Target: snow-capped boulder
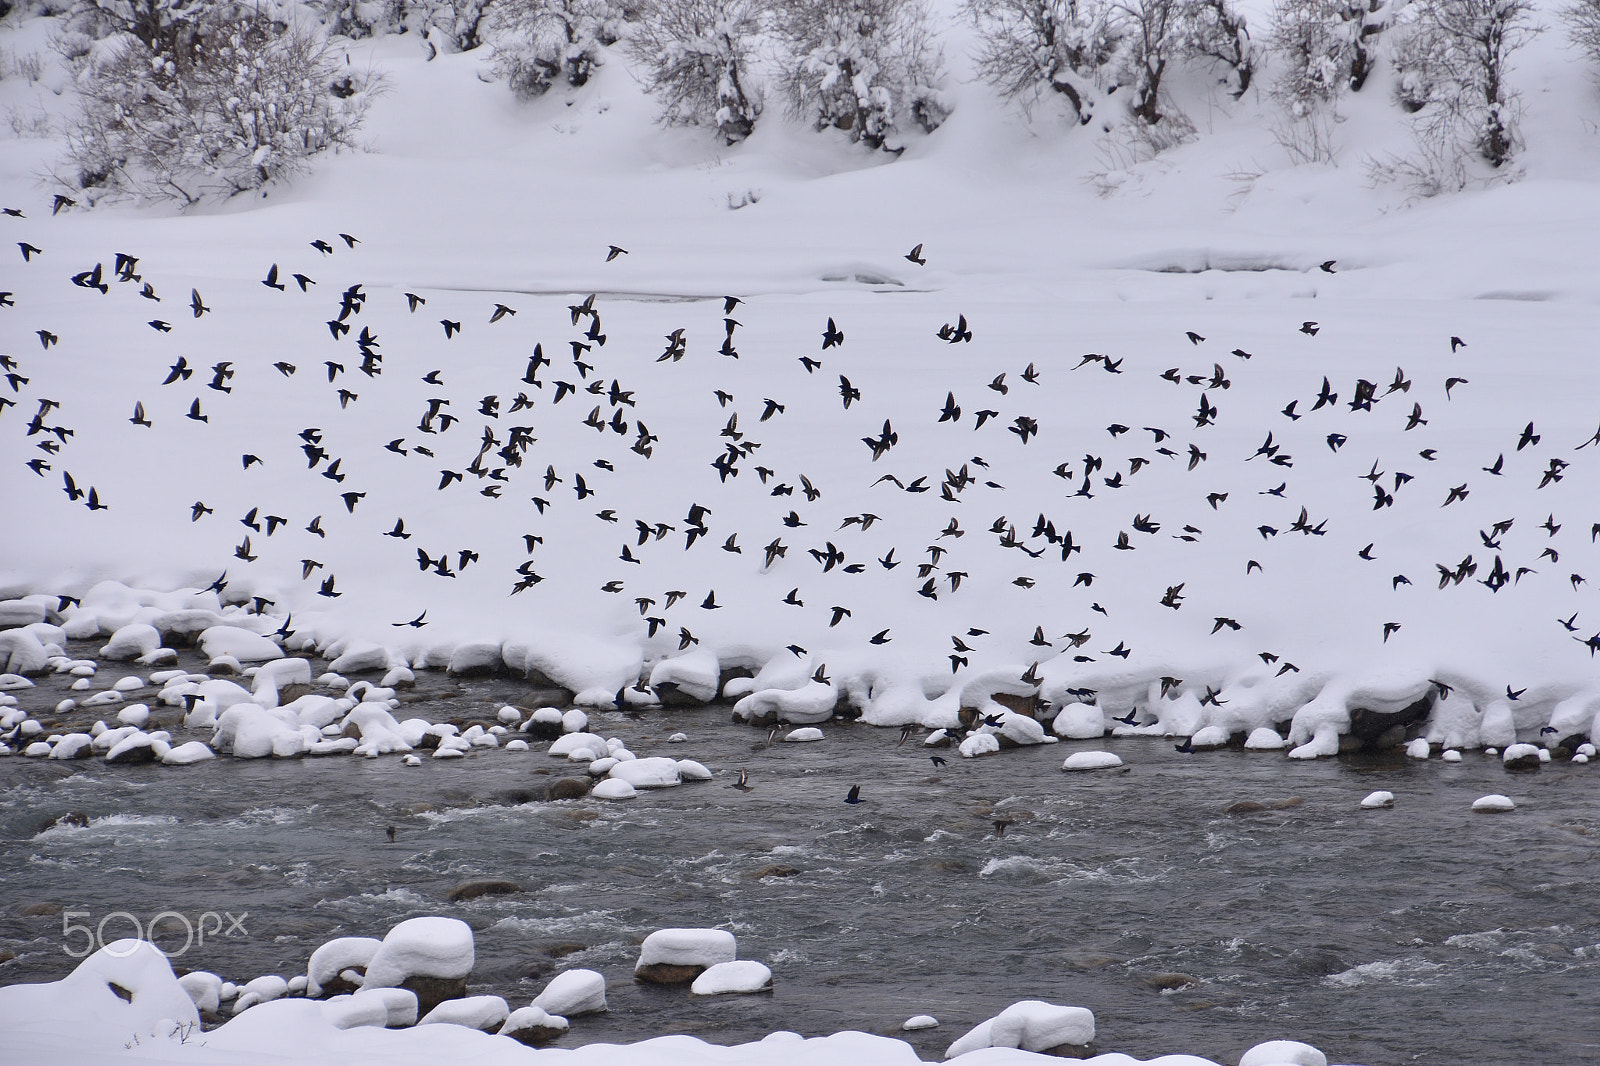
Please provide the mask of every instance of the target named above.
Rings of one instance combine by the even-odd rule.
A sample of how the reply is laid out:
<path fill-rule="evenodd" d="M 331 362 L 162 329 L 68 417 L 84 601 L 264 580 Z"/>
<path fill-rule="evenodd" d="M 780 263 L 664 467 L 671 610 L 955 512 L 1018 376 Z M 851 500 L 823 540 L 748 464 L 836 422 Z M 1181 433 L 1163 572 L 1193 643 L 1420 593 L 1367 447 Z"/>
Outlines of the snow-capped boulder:
<path fill-rule="evenodd" d="M 120 661 L 131 660 L 150 654 L 161 647 L 161 634 L 154 626 L 144 623 L 132 623 L 116 630 L 105 645 L 99 649 L 100 658 Z"/>
<path fill-rule="evenodd" d="M 1107 722 L 1103 711 L 1096 703 L 1068 703 L 1052 719 L 1051 729 L 1059 737 L 1071 739 L 1095 739 L 1103 736 L 1107 728 Z"/>
<path fill-rule="evenodd" d="M 507 1036 L 525 1045 L 538 1047 L 560 1037 L 568 1031 L 569 1025 L 566 1018 L 552 1015 L 534 1004 L 513 1011 L 499 1030 L 499 1035 Z"/>
<path fill-rule="evenodd" d="M 610 769 L 609 776 L 613 779 L 624 781 L 636 789 L 664 788 L 679 785 L 682 780 L 678 762 L 662 756 L 619 762 Z"/>
<path fill-rule="evenodd" d="M 595 785 L 588 793 L 596 798 L 608 800 L 624 800 L 636 798 L 638 794 L 637 789 L 627 781 L 609 777 Z"/>
<path fill-rule="evenodd" d="M 281 658 L 284 652 L 270 637 L 236 626 L 221 625 L 207 628 L 199 636 L 198 644 L 203 654 L 210 660 L 226 656 L 242 662 L 263 662 Z"/>
<path fill-rule="evenodd" d="M 307 995 L 313 998 L 355 990 L 359 985 L 340 976 L 348 970 L 364 971 L 383 943 L 379 939 L 364 937 L 340 937 L 324 943 L 311 954 L 307 969 Z"/>
<path fill-rule="evenodd" d="M 734 717 L 757 724 L 765 724 L 782 721 L 802 725 L 813 725 L 822 723 L 832 717 L 838 701 L 838 692 L 833 685 L 820 683 L 809 679 L 803 686 L 795 689 L 770 688 L 754 691 L 738 700 L 733 709 Z"/>
<path fill-rule="evenodd" d="M 567 1018 L 607 1010 L 606 983 L 603 975 L 591 969 L 573 969 L 556 975 L 533 1001 L 533 1005 L 551 1014 Z"/>
<path fill-rule="evenodd" d="M 1326 1056 L 1319 1050 L 1307 1044 L 1288 1040 L 1274 1040 L 1255 1045 L 1244 1053 L 1239 1060 L 1239 1066 L 1327 1066 Z"/>
<path fill-rule="evenodd" d="M 736 959 L 736 939 L 732 933 L 722 929 L 688 928 L 669 928 L 652 932 L 643 942 L 635 970 L 636 979 L 656 983 L 682 983 L 692 981 L 711 966 Z"/>
<path fill-rule="evenodd" d="M 465 979 L 471 972 L 475 959 L 474 939 L 471 928 L 459 919 L 436 916 L 424 916 L 403 921 L 390 930 L 368 963 L 362 989 L 402 987 L 416 993 L 419 1012 L 424 1014 L 445 999 L 461 998 L 465 993 Z"/>
<path fill-rule="evenodd" d="M 969 1052 L 989 1047 L 1010 1048 L 1082 1058 L 1093 1053 L 1095 1022 L 1093 1013 L 1086 1008 L 1055 1005 L 1040 1001 L 1022 1001 L 1012 1005 L 993 1018 L 981 1023 L 950 1045 L 945 1054 L 947 1060 Z"/>
<path fill-rule="evenodd" d="M 192 971 L 177 979 L 180 985 L 187 992 L 198 1011 L 202 1014 L 216 1014 L 220 1008 L 222 981 L 217 975 L 204 971 Z"/>
<path fill-rule="evenodd" d="M 1081 751 L 1067 757 L 1062 766 L 1063 771 L 1081 771 L 1116 768 L 1123 765 L 1123 761 L 1116 754 L 1106 751 Z"/>
<path fill-rule="evenodd" d="M 772 974 L 770 969 L 762 963 L 748 960 L 738 960 L 714 964 L 703 971 L 693 982 L 690 990 L 692 994 L 705 996 L 729 994 L 748 994 L 770 991 L 772 987 Z"/>
<path fill-rule="evenodd" d="M 487 1032 L 497 1032 L 509 1017 L 510 1011 L 508 1004 L 502 997 L 491 995 L 475 996 L 442 1001 L 419 1020 L 418 1025 L 441 1024 L 451 1024 Z"/>

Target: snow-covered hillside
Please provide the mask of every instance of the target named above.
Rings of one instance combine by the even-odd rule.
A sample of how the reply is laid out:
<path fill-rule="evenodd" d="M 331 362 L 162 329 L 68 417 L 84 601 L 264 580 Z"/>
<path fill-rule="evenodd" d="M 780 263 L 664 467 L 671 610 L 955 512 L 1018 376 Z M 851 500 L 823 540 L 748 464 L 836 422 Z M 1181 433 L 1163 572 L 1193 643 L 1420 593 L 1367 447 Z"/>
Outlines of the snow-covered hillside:
<path fill-rule="evenodd" d="M 1365 163 L 1411 144 L 1405 117 L 1379 85 L 1343 98 L 1332 165 L 1294 165 L 1271 132 L 1275 105 L 1257 90 L 1234 102 L 1197 68 L 1168 79 L 1197 136 L 1150 158 L 1119 127 L 1075 126 L 1046 106 L 1027 116 L 971 79 L 971 29 L 941 10 L 951 117 L 895 158 L 772 116 L 732 149 L 701 130 L 662 127 L 619 50 L 586 86 L 519 103 L 472 52 L 426 59 L 406 36 L 351 43 L 350 59 L 386 76 L 363 132 L 369 151 L 328 157 L 298 183 L 189 210 L 117 204 L 50 212 L 58 136 L 8 139 L 0 171 L 8 238 L 42 250 L 4 266 L 6 351 L 19 375 L 1 419 L 4 595 L 81 594 L 108 579 L 148 590 L 203 589 L 226 570 L 225 599 L 270 598 L 262 630 L 293 630 L 290 647 L 376 640 L 410 661 L 442 664 L 461 642 L 485 642 L 595 701 L 637 682 L 660 658 L 705 651 L 789 689 L 818 672 L 875 722 L 952 724 L 955 706 L 1039 680 L 1054 704 L 1085 698 L 1173 733 L 1290 722 L 1297 744 L 1356 705 L 1395 707 L 1434 698 L 1436 741 L 1488 744 L 1481 731 L 1588 733 L 1600 696 L 1587 637 L 1600 629 L 1595 540 L 1595 368 L 1597 99 L 1590 72 L 1554 28 L 1517 54 L 1516 78 L 1526 106 L 1516 179 L 1423 201 L 1401 184 L 1371 184 Z M 19 129 L 41 109 L 61 129 L 63 75 L 48 57 L 41 79 L 0 82 Z M 138 597 L 103 592 L 85 605 L 104 629 L 135 616 Z M 11 53 L 45 52 L 50 19 L 29 19 L 3 34 Z M 345 336 L 330 333 L 345 291 L 358 293 Z M 139 283 L 115 280 L 116 253 L 138 257 Z M 109 292 L 71 284 L 100 262 Z M 108 509 L 68 497 L 65 474 Z M 363 329 L 380 359 L 361 372 Z M 937 336 L 964 317 L 972 339 Z M 195 375 L 162 384 L 182 358 Z"/>

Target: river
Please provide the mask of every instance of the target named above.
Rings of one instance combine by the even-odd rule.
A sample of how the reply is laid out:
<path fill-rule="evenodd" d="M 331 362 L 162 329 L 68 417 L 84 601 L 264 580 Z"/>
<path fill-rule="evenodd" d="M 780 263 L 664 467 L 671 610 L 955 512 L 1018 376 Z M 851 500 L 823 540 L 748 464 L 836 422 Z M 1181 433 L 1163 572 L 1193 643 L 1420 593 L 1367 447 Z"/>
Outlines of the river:
<path fill-rule="evenodd" d="M 1535 773 L 1508 774 L 1497 759 L 1470 752 L 1457 764 L 1387 755 L 1292 763 L 1276 753 L 1182 753 L 1154 738 L 1063 743 L 934 765 L 916 739 L 901 746 L 898 733 L 835 721 L 820 744 L 775 743 L 717 707 L 593 713 L 590 726 L 640 754 L 698 759 L 716 780 L 646 793 L 629 802 L 538 800 L 548 781 L 579 772 L 541 752 L 488 751 L 408 768 L 397 759 L 214 760 L 187 768 L 0 759 L 0 945 L 0 983 L 56 979 L 70 972 L 84 933 L 63 936 L 64 924 L 100 926 L 107 941 L 167 910 L 209 925 L 173 963 L 235 979 L 302 973 L 311 951 L 332 936 L 380 936 L 398 920 L 427 913 L 459 916 L 476 929 L 477 963 L 469 987 L 523 1005 L 561 968 L 592 967 L 608 977 L 610 1013 L 577 1019 L 564 1043 L 625 1042 L 676 1031 L 730 1044 L 785 1029 L 811 1036 L 850 1028 L 896 1035 L 907 1016 L 931 1012 L 942 1027 L 904 1036 L 928 1060 L 969 1027 L 1021 998 L 1085 1006 L 1096 1012 L 1099 1048 L 1145 1057 L 1182 1051 L 1229 1062 L 1261 1039 L 1304 1039 L 1340 1063 L 1510 1064 L 1600 1062 L 1600 923 L 1596 917 L 1596 768 L 1556 761 Z M 772 995 L 701 998 L 631 980 L 640 940 L 665 926 L 723 926 L 737 933 L 740 957 L 765 961 L 776 974 Z M 505 701 L 537 705 L 521 682 L 423 675 L 398 717 L 488 716 Z M 1102 746 L 1124 758 L 1124 770 L 1063 774 L 1065 755 Z M 449 903 L 450 888 L 474 878 L 510 878 L 523 892 Z M 1496 791 L 1517 800 L 1510 814 L 1472 814 L 1471 800 Z M 164 918 L 155 939 L 176 953 L 185 943 L 181 921 Z M 24 706 L 52 707 L 65 678 L 24 695 Z M 1361 810 L 1360 798 L 1380 787 L 1398 795 L 1393 809 Z M 87 815 L 88 826 L 49 825 L 67 811 Z M 752 791 L 729 788 L 741 768 L 748 770 Z M 842 802 L 852 784 L 862 785 L 862 804 Z M 1225 814 L 1239 800 L 1266 809 Z"/>

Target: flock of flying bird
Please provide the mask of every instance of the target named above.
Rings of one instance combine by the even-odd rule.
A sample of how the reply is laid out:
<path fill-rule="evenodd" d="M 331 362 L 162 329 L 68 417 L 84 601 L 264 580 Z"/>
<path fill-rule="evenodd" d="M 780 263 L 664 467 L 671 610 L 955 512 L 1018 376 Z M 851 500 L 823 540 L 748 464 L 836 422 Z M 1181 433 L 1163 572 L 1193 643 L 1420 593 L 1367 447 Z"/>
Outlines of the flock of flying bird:
<path fill-rule="evenodd" d="M 852 499 L 863 489 L 882 494 L 881 512 L 833 513 L 817 503 L 836 489 L 794 469 L 803 456 L 762 454 L 763 426 L 785 416 L 795 399 L 765 397 L 742 406 L 729 388 L 713 389 L 718 423 L 701 423 L 714 442 L 703 457 L 716 474 L 717 491 L 768 496 L 788 511 L 767 530 L 713 528 L 720 500 L 689 500 L 680 515 L 625 518 L 626 506 L 607 482 L 622 462 L 649 462 L 663 439 L 643 421 L 642 392 L 621 380 L 647 363 L 675 364 L 687 359 L 775 359 L 767 352 L 741 352 L 740 296 L 723 297 L 721 347 L 692 350 L 685 326 L 667 331 L 660 352 L 616 354 L 602 323 L 603 302 L 594 294 L 567 306 L 573 334 L 547 351 L 536 343 L 518 374 L 507 372 L 501 392 L 473 401 L 443 394 L 451 369 L 431 370 L 419 378 L 433 392 L 396 437 L 369 443 L 427 472 L 405 480 L 405 496 L 472 490 L 490 506 L 517 510 L 511 526 L 537 525 L 536 531 L 514 533 L 522 558 L 506 572 L 505 594 L 516 596 L 540 586 L 547 538 L 593 541 L 595 529 L 611 530 L 620 543 L 613 574 L 594 575 L 599 592 L 632 597 L 645 642 L 660 635 L 683 651 L 700 642 L 678 605 L 710 612 L 722 608 L 714 588 L 638 589 L 630 569 L 680 535 L 684 552 L 722 552 L 731 557 L 729 579 L 744 583 L 752 573 L 789 575 L 773 584 L 773 610 L 805 609 L 809 576 L 795 578 L 788 551 L 812 558 L 820 574 L 913 576 L 905 586 L 927 602 L 956 597 L 978 580 L 960 561 L 985 536 L 1023 571 L 1008 582 L 1023 591 L 1034 587 L 1047 566 L 1066 565 L 1072 580 L 1065 588 L 1095 594 L 1094 558 L 1134 550 L 1164 528 L 1180 542 L 1197 543 L 1203 530 L 1138 513 L 1110 544 L 1088 543 L 1072 529 L 1074 509 L 1109 499 L 1152 464 L 1168 464 L 1188 475 L 1207 470 L 1216 450 L 1203 433 L 1219 421 L 1223 396 L 1254 355 L 1239 347 L 1197 371 L 1174 367 L 1141 378 L 1133 392 L 1177 386 L 1192 393 L 1193 411 L 1185 425 L 1077 427 L 1083 438 L 1112 442 L 1063 461 L 1054 453 L 1043 464 L 1060 490 L 1053 500 L 1007 495 L 998 469 L 1033 460 L 1041 425 L 1022 405 L 1051 411 L 1060 401 L 1048 387 L 1074 375 L 1142 375 L 1108 353 L 1084 353 L 1074 365 L 1052 353 L 990 376 L 993 365 L 947 391 L 942 407 L 927 411 L 916 434 L 966 432 L 968 440 L 1006 440 L 1006 463 L 974 455 L 955 469 L 904 476 L 884 459 L 906 460 L 900 433 L 908 428 L 903 411 L 865 425 L 858 465 L 863 481 L 848 487 Z M 275 261 L 262 273 L 260 285 L 275 294 L 315 299 L 327 310 L 328 358 L 295 354 L 261 366 L 229 360 L 193 363 L 180 347 L 164 375 L 151 378 L 148 389 L 193 392 L 186 418 L 209 425 L 218 402 L 251 376 L 273 373 L 328 389 L 347 412 L 385 371 L 382 339 L 362 317 L 373 294 L 358 282 L 327 298 L 307 272 L 282 270 Z M 0 354 L 0 426 L 8 449 L 27 453 L 10 459 L 41 479 L 59 478 L 66 500 L 95 512 L 116 512 L 116 493 L 73 474 L 75 430 L 65 423 L 71 404 L 30 391 L 33 361 L 56 358 L 66 326 L 36 329 L 40 352 Z M 1236 457 L 1268 472 L 1258 495 L 1290 502 L 1288 473 L 1296 461 L 1281 437 L 1303 419 L 1372 413 L 1381 405 L 1411 406 L 1400 418 L 1402 435 L 1426 427 L 1435 416 L 1422 405 L 1423 388 L 1398 367 L 1390 381 L 1358 379 L 1347 388 L 1324 376 L 1316 395 L 1293 398 L 1277 413 L 1284 429 L 1269 431 L 1254 453 Z M 47 248 L 18 240 L 21 270 L 54 272 L 83 292 L 87 314 L 106 296 L 149 301 L 149 329 L 179 341 L 176 319 L 216 314 L 196 287 L 185 302 L 159 289 L 136 255 L 116 252 L 110 264 L 54 264 Z M 1459 561 L 1435 562 L 1439 590 L 1475 581 L 1497 594 L 1563 559 L 1554 539 L 1564 524 L 1552 512 L 1540 523 L 1511 516 L 1477 532 L 1481 546 Z M 1040 663 L 1061 654 L 1083 663 L 1130 656 L 1129 635 L 1102 649 L 1086 624 L 1058 634 L 1064 606 L 1041 601 L 1031 640 L 1032 659 L 1019 681 L 1038 685 Z M 843 416 L 864 401 L 863 390 L 833 362 L 847 347 L 846 330 L 835 316 L 818 330 L 812 351 L 790 355 L 793 388 L 836 393 Z M 233 518 L 243 527 L 231 560 L 211 587 L 223 593 L 233 575 L 277 549 L 279 531 L 297 526 L 317 542 L 330 537 L 324 512 L 288 517 L 254 506 Z M 296 444 L 306 460 L 305 477 L 327 482 L 328 503 L 352 516 L 372 491 L 358 487 L 323 427 L 305 427 Z M 1490 448 L 1500 454 L 1481 468 L 1485 479 L 1506 478 L 1507 456 L 1543 449 L 1537 489 L 1558 484 L 1583 450 L 1600 443 L 1600 433 L 1554 452 L 1531 420 L 1516 436 Z M 507 544 L 484 547 L 405 546 L 421 574 L 450 579 L 503 557 Z M 627 456 L 596 459 L 539 443 L 545 431 L 532 423 L 559 419 L 564 411 L 598 437 L 627 443 Z M 1416 475 L 1374 461 L 1365 472 L 1375 512 L 1397 507 Z M 404 291 L 405 313 L 448 345 L 476 331 L 474 322 L 427 315 L 427 296 Z M 1326 537 L 1331 521 L 1297 500 L 1298 516 L 1254 528 L 1262 542 L 1291 536 Z M 988 488 L 1013 509 L 1039 510 L 1037 520 L 1018 524 L 1002 515 L 986 525 L 966 518 L 972 488 Z M 970 667 L 988 630 L 981 623 L 950 634 L 949 667 L 952 675 Z M 329 601 L 345 593 L 313 549 L 299 559 L 300 579 Z M 1515 526 L 1542 529 L 1547 541 L 1535 557 L 1506 560 L 1505 539 Z M 883 554 L 862 556 L 849 539 L 881 524 L 894 529 L 897 541 Z M 947 345 L 973 344 L 974 326 L 962 313 L 927 333 Z M 812 602 L 833 630 L 865 609 L 833 602 L 837 593 Z M 354 253 L 362 241 L 342 232 L 335 241 L 314 239 L 308 245 L 322 259 Z M 175 524 L 230 520 L 203 499 L 196 499 Z M 1177 613 L 1193 595 L 1188 580 L 1173 580 L 1158 604 Z M 1585 637 L 1574 613 L 1558 623 L 1592 657 L 1600 648 L 1600 631 Z M 942 528 L 922 529 L 910 518 L 936 499 L 949 515 Z M 1335 456 L 1350 442 L 1354 427 L 1330 422 L 1322 442 Z M 427 534 L 398 515 L 383 536 L 398 545 Z M 1213 513 L 1226 506 L 1232 490 L 1195 490 L 1194 503 Z M 1476 478 L 1450 487 L 1436 507 L 1451 508 L 1479 489 Z M 1223 612 L 1201 620 L 1212 635 L 1242 630 L 1239 618 Z M 152 430 L 151 406 L 130 396 L 133 432 Z M 573 518 L 561 503 L 569 491 L 585 508 L 605 504 L 587 520 Z M 496 301 L 484 311 L 487 325 L 516 317 L 516 307 Z M 893 625 L 859 632 L 865 643 L 881 646 L 893 640 Z M 1259 656 L 1282 675 L 1299 667 L 1268 649 Z M 1471 381 L 1454 374 L 1441 383 L 1444 404 Z M 1197 354 L 1208 339 L 1193 330 L 1174 342 Z M 418 629 L 428 624 L 425 595 L 417 615 L 390 624 Z M 24 314 L 11 292 L 0 292 L 0 315 Z M 1394 618 L 1373 636 L 1386 644 L 1404 625 Z M 242 452 L 242 473 L 265 463 L 260 453 Z M 1409 452 L 1423 465 L 1439 461 L 1436 447 Z M 902 258 L 920 268 L 927 262 L 920 244 Z M 1162 694 L 1184 687 L 1182 678 L 1162 677 Z M 1587 579 L 1573 570 L 1564 577 L 1575 594 Z M 1364 562 L 1376 562 L 1373 542 L 1354 553 Z M 603 255 L 608 264 L 629 253 L 614 244 Z M 1259 558 L 1248 558 L 1242 578 L 1264 569 Z M 1314 339 L 1321 325 L 1305 320 L 1298 332 Z M 1392 590 L 1413 584 L 1412 575 L 1393 574 Z M 394 505 L 392 480 L 374 498 Z M 1112 611 L 1096 600 L 1086 609 L 1109 619 Z M 1459 335 L 1447 338 L 1451 354 L 1468 345 Z M 466 444 L 462 430 L 471 420 L 482 425 Z M 1600 538 L 1600 521 L 1584 529 L 1591 544 Z M 1219 692 L 1207 685 L 1202 703 L 1219 702 Z M 263 612 L 275 602 L 255 596 L 254 608 Z M 1070 690 L 1078 699 L 1093 700 L 1094 690 Z M 292 616 L 285 616 L 279 636 L 292 633 Z M 916 444 L 910 463 L 928 462 Z M 11 219 L 27 219 L 22 210 L 5 209 Z M 801 658 L 808 650 L 794 643 L 788 649 Z M 828 682 L 825 663 L 813 677 Z M 55 212 L 73 205 L 58 197 Z M 1522 694 L 1508 684 L 1508 699 Z"/>

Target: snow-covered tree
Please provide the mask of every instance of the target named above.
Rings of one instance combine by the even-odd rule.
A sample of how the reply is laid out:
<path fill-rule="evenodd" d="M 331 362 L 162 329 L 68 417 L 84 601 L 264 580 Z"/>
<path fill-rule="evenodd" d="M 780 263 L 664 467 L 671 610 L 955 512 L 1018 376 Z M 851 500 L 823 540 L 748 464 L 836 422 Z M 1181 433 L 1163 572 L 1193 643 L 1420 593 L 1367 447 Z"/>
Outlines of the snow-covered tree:
<path fill-rule="evenodd" d="M 942 77 L 942 52 L 932 40 L 924 0 L 797 0 L 777 8 L 776 28 L 785 54 L 784 88 L 793 114 L 823 129 L 831 126 L 848 131 L 851 139 L 874 148 L 893 150 L 892 139 L 907 120 L 930 132 L 949 114 L 938 87 Z"/>
<path fill-rule="evenodd" d="M 1508 84 L 1510 56 L 1532 36 L 1530 0 L 1416 0 L 1395 50 L 1398 98 L 1405 109 L 1416 114 L 1425 128 L 1467 141 L 1491 166 L 1499 167 L 1509 160 L 1516 143 L 1516 98 Z"/>
<path fill-rule="evenodd" d="M 1082 124 L 1092 120 L 1101 76 L 1117 53 L 1117 33 L 1112 23 L 1110 5 L 1103 0 L 967 0 L 965 10 L 977 29 L 981 43 L 976 59 L 978 74 L 1004 96 L 1020 100 L 1026 108 L 1050 91 L 1068 99 Z"/>
<path fill-rule="evenodd" d="M 1561 13 L 1568 25 L 1569 32 L 1574 42 L 1587 54 L 1592 62 L 1600 64 L 1600 0 L 1578 0 Z"/>
<path fill-rule="evenodd" d="M 628 50 L 642 68 L 645 87 L 660 100 L 662 121 L 673 124 L 714 126 L 730 145 L 749 136 L 762 110 L 761 90 L 752 78 L 753 52 L 767 10 L 759 0 L 654 0 L 645 7 L 628 40 Z"/>
<path fill-rule="evenodd" d="M 1330 102 L 1346 89 L 1360 91 L 1372 70 L 1380 37 L 1410 0 L 1279 0 L 1274 12 L 1273 35 L 1276 50 L 1285 62 L 1273 92 L 1295 114 L 1304 114 L 1320 102 Z"/>
<path fill-rule="evenodd" d="M 474 50 L 482 44 L 485 19 L 491 0 L 414 0 L 426 38 L 431 42 L 437 40 L 450 52 L 461 52 Z"/>
<path fill-rule="evenodd" d="M 603 49 L 623 38 L 628 20 L 638 14 L 637 0 L 497 0 L 492 9 L 495 70 L 520 97 L 531 98 L 542 95 L 558 79 L 576 88 L 585 84 L 595 68 L 603 63 Z"/>
<path fill-rule="evenodd" d="M 358 39 L 394 33 L 402 33 L 414 28 L 414 13 L 405 0 L 310 0 L 311 5 L 321 12 L 328 32 L 335 35 Z"/>
<path fill-rule="evenodd" d="M 101 17 L 103 23 L 135 37 L 152 48 L 171 47 L 180 35 L 195 24 L 202 13 L 212 6 L 212 0 L 94 0 L 83 8 L 93 7 Z"/>
<path fill-rule="evenodd" d="M 1187 40 L 1184 0 L 1115 0 L 1114 12 L 1119 24 L 1123 48 L 1119 82 L 1132 89 L 1135 97 L 1130 107 L 1133 116 L 1152 126 L 1161 120 L 1159 101 L 1162 78 L 1169 64 L 1183 53 Z"/>
<path fill-rule="evenodd" d="M 1257 60 L 1244 16 L 1227 0 L 1190 0 L 1185 5 L 1185 52 L 1224 65 L 1228 70 L 1226 81 L 1230 94 L 1237 100 L 1247 92 L 1254 76 Z"/>
<path fill-rule="evenodd" d="M 302 172 L 317 153 L 349 145 L 365 111 L 365 94 L 354 89 L 319 28 L 300 22 L 281 23 L 252 7 L 220 3 L 191 17 L 137 21 L 149 39 L 130 32 L 108 37 L 86 56 L 77 84 L 81 112 L 69 130 L 67 158 L 76 187 L 193 203 L 209 192 L 234 193 Z"/>

